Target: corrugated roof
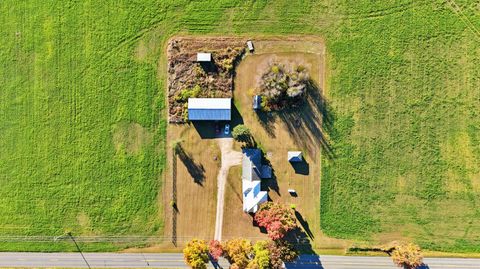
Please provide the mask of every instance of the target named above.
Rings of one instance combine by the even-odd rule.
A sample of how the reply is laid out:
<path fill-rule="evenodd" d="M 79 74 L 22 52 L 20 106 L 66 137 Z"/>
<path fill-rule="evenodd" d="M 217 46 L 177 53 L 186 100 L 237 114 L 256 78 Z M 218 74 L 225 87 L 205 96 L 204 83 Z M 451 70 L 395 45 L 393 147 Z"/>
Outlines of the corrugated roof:
<path fill-rule="evenodd" d="M 221 120 L 226 121 L 231 120 L 231 98 L 188 98 L 188 116 L 189 120 Z"/>
<path fill-rule="evenodd" d="M 211 60 L 211 53 L 197 53 L 197 61 L 200 62 L 210 62 Z"/>
<path fill-rule="evenodd" d="M 189 109 L 188 112 L 188 116 L 189 120 L 193 121 L 194 120 L 210 120 L 227 121 L 231 120 L 231 110 L 229 109 Z"/>
<path fill-rule="evenodd" d="M 189 98 L 188 101 L 188 109 L 231 109 L 231 98 Z"/>

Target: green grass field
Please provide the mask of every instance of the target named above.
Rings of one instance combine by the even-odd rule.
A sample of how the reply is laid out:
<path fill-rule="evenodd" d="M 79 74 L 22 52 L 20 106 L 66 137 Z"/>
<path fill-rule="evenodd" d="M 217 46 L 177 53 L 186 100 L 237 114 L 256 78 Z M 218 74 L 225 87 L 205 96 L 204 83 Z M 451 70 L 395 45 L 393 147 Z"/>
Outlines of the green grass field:
<path fill-rule="evenodd" d="M 159 197 L 165 160 L 164 149 L 166 123 L 164 117 L 165 57 L 162 53 L 166 39 L 176 34 L 224 34 L 265 35 L 304 34 L 324 36 L 328 53 L 327 95 L 332 124 L 326 126 L 335 158 L 324 157 L 322 172 L 321 223 L 326 235 L 375 244 L 389 238 L 412 238 L 426 248 L 449 251 L 480 251 L 480 121 L 479 117 L 480 103 L 480 5 L 474 0 L 434 1 L 345 1 L 289 1 L 285 0 L 269 1 L 147 1 L 31 1 L 8 0 L 0 2 L 0 216 L 0 235 L 59 235 L 69 228 L 76 235 L 161 235 L 163 224 Z M 0 250 L 74 250 L 71 244 L 0 243 Z M 92 250 L 109 250 L 124 246 L 107 243 L 83 246 Z"/>

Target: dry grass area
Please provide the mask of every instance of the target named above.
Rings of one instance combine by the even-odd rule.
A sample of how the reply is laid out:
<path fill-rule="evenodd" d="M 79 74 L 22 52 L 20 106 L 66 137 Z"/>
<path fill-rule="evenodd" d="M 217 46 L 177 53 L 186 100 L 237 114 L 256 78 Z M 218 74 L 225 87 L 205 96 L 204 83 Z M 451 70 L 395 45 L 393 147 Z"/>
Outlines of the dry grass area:
<path fill-rule="evenodd" d="M 272 200 L 287 204 L 295 204 L 297 211 L 297 218 L 306 236 L 312 239 L 312 248 L 333 249 L 345 247 L 347 242 L 325 237 L 320 231 L 320 205 L 321 151 L 328 153 L 328 147 L 323 136 L 322 125 L 322 92 L 324 85 L 325 48 L 322 41 L 314 38 L 298 41 L 293 40 L 271 40 L 255 41 L 256 52 L 244 58 L 236 70 L 237 74 L 234 93 L 235 104 L 242 118 L 237 120 L 250 128 L 259 147 L 267 153 L 267 157 L 273 167 L 275 179 L 266 181 L 264 187 L 269 190 L 269 196 Z M 275 62 L 289 66 L 296 66 L 301 65 L 306 67 L 317 87 L 310 89 L 306 103 L 299 109 L 268 113 L 256 113 L 252 108 L 252 94 L 257 87 L 261 75 L 271 62 Z M 224 226 L 224 238 L 239 236 L 246 236 L 253 239 L 266 236 L 258 228 L 252 226 L 252 217 L 242 212 L 241 207 L 241 169 L 231 171 L 228 181 L 226 197 L 226 212 Z M 299 166 L 292 166 L 287 160 L 287 154 L 288 150 L 299 150 L 303 151 L 306 162 Z M 298 197 L 292 196 L 288 193 L 288 189 L 296 189 Z"/>
<path fill-rule="evenodd" d="M 213 139 L 202 139 L 193 125 L 180 125 L 170 124 L 168 130 L 168 137 L 170 141 L 181 139 L 182 150 L 176 157 L 176 191 L 177 207 L 175 210 L 171 205 L 173 192 L 172 159 L 171 142 L 168 146 L 168 158 L 169 168 L 164 189 L 165 223 L 164 236 L 170 239 L 175 236 L 179 245 L 194 237 L 209 239 L 213 237 L 214 233 L 216 209 L 217 175 L 220 165 L 220 152 L 217 142 Z M 176 209 L 176 223 L 173 223 L 172 215 Z M 166 241 L 167 246 L 172 247 L 171 240 Z"/>

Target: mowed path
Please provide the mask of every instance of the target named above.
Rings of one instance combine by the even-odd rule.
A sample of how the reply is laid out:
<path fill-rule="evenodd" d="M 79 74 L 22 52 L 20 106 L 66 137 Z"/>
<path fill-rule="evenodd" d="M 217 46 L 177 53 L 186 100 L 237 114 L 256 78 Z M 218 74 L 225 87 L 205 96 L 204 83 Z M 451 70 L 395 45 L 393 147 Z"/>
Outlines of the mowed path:
<path fill-rule="evenodd" d="M 216 218 L 214 239 L 220 241 L 222 238 L 223 216 L 224 210 L 225 188 L 226 183 L 229 169 L 233 166 L 240 165 L 242 160 L 242 153 L 232 149 L 233 143 L 233 138 L 219 138 L 218 141 L 220 147 L 221 153 L 221 167 L 217 177 L 218 190 L 217 195 L 217 201 Z"/>

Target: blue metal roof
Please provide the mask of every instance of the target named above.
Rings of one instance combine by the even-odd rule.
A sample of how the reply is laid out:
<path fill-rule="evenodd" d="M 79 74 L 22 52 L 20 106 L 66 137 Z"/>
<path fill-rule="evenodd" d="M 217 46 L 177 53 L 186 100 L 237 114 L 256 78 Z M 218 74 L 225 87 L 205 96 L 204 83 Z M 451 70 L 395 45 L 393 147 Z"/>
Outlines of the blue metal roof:
<path fill-rule="evenodd" d="M 229 109 L 188 109 L 188 116 L 189 120 L 224 120 L 228 121 L 231 120 L 231 110 Z"/>

